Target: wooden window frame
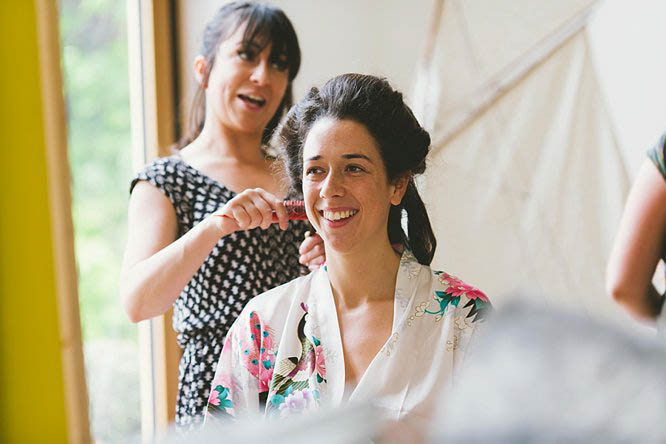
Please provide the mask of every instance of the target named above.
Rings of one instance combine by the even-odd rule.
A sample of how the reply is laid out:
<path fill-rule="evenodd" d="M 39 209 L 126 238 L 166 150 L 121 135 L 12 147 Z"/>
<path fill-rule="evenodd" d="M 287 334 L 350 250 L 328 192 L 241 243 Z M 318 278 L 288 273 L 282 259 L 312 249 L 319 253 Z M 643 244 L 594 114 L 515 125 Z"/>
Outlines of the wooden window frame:
<path fill-rule="evenodd" d="M 67 130 L 60 55 L 59 14 L 57 2 L 46 0 L 35 0 L 40 68 L 40 77 L 48 172 L 49 196 L 54 258 L 56 289 L 62 359 L 68 439 L 70 443 L 91 443 L 88 396 L 85 373 L 78 294 L 78 284 L 74 245 L 74 232 L 71 208 L 70 174 L 68 157 Z"/>
<path fill-rule="evenodd" d="M 169 147 L 176 141 L 177 129 L 175 54 L 174 3 L 170 0 L 127 0 L 131 124 L 132 132 L 132 162 L 134 171 L 138 171 L 147 163 L 158 157 L 169 154 Z M 172 325 L 172 310 L 163 315 L 139 323 L 139 336 L 142 438 L 144 442 L 149 442 L 166 432 L 175 419 L 175 410 L 178 387 L 178 365 L 181 354 Z"/>

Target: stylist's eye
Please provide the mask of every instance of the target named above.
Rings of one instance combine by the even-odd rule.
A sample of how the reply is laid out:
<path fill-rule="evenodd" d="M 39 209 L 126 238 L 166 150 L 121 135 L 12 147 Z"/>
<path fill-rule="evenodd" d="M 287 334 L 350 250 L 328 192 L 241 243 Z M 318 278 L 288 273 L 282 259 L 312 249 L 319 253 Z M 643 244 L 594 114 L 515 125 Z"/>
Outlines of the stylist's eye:
<path fill-rule="evenodd" d="M 245 61 L 250 61 L 254 59 L 255 55 L 252 51 L 245 49 L 240 49 L 242 50 L 238 50 L 237 55 L 238 53 L 239 58 Z"/>
<path fill-rule="evenodd" d="M 288 67 L 288 64 L 286 59 L 279 59 L 281 60 L 276 60 L 272 61 L 271 66 L 275 69 L 279 71 L 286 71 Z"/>

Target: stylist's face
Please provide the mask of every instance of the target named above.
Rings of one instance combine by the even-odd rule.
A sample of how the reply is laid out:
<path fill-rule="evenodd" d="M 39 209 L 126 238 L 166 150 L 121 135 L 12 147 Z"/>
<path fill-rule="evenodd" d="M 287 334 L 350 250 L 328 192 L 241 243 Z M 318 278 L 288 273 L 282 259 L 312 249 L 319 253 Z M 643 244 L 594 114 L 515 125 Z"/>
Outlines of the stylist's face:
<path fill-rule="evenodd" d="M 243 133 L 261 133 L 276 111 L 284 96 L 288 83 L 288 72 L 286 58 L 283 54 L 278 60 L 270 59 L 271 47 L 270 43 L 262 51 L 256 42 L 243 42 L 243 35 L 246 25 L 241 25 L 230 37 L 220 43 L 206 87 L 207 117 L 215 117 L 224 127 Z M 204 58 L 198 57 L 195 61 L 195 70 L 198 74 L 203 69 L 207 69 Z"/>
<path fill-rule="evenodd" d="M 399 203 L 404 193 L 403 188 L 389 183 L 381 155 L 374 139 L 363 125 L 351 120 L 338 120 L 324 117 L 313 125 L 306 139 L 303 150 L 304 165 L 303 170 L 303 189 L 306 209 L 309 219 L 325 242 L 328 255 L 330 251 L 350 253 L 375 249 L 388 242 L 387 227 L 390 205 Z"/>

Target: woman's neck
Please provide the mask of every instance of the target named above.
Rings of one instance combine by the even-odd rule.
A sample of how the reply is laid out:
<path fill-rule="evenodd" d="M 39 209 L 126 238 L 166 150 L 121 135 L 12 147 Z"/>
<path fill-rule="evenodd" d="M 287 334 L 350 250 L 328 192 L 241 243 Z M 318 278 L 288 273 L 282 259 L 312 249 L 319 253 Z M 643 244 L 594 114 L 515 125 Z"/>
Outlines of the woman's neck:
<path fill-rule="evenodd" d="M 361 251 L 347 254 L 326 250 L 326 263 L 327 271 L 336 302 L 340 308 L 351 309 L 370 302 L 381 300 L 392 299 L 394 295 L 397 272 L 400 264 L 400 256 L 391 246 L 387 240 L 380 248 L 366 248 Z"/>
<path fill-rule="evenodd" d="M 205 151 L 219 158 L 244 164 L 251 164 L 262 163 L 266 160 L 261 147 L 261 132 L 257 133 L 242 133 L 231 129 L 218 123 L 207 120 L 201 132 L 197 138 L 193 143 L 200 150 Z"/>

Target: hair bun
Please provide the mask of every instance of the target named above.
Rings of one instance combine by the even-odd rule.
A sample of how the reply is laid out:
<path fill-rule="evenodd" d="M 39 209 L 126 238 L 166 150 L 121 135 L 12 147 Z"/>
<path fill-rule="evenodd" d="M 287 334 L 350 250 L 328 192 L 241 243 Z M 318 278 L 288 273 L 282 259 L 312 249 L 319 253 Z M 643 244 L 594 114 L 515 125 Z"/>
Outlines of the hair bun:
<path fill-rule="evenodd" d="M 406 148 L 401 152 L 401 156 L 400 162 L 407 167 L 406 169 L 410 171 L 412 175 L 418 175 L 424 173 L 426 168 L 426 161 L 430 148 L 430 138 L 428 133 L 414 119 L 415 125 L 410 131 L 405 131 L 403 138 L 403 142 Z"/>

